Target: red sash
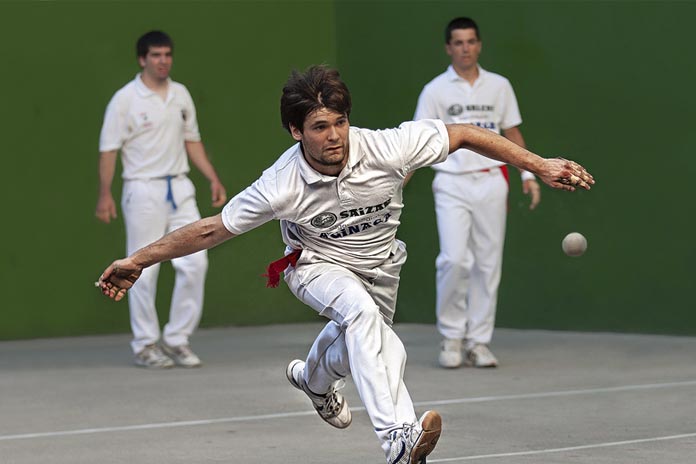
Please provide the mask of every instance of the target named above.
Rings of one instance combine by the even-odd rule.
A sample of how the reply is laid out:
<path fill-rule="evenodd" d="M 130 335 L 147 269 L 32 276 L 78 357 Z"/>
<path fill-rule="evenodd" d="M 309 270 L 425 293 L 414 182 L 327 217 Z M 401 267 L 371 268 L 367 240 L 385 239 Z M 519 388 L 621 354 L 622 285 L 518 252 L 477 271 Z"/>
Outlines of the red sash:
<path fill-rule="evenodd" d="M 270 288 L 274 288 L 278 286 L 280 281 L 280 274 L 287 269 L 289 265 L 295 266 L 301 254 L 302 250 L 294 250 L 294 251 L 280 259 L 277 260 L 270 263 L 267 268 L 267 273 L 263 275 L 267 280 L 266 287 Z"/>

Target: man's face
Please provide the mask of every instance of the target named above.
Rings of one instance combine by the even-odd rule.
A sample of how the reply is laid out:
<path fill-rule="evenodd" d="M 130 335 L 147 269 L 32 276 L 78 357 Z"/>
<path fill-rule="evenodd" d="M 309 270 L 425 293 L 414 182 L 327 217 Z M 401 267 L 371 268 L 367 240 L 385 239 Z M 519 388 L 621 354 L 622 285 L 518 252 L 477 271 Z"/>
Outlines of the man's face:
<path fill-rule="evenodd" d="M 159 81 L 165 81 L 169 76 L 173 60 L 171 47 L 167 46 L 151 46 L 148 51 L 147 55 L 144 57 L 139 57 L 139 63 L 145 75 L 154 80 Z"/>
<path fill-rule="evenodd" d="M 455 29 L 451 31 L 451 39 L 446 45 L 446 52 L 451 57 L 452 65 L 456 68 L 462 70 L 467 70 L 477 65 L 479 56 L 482 48 L 482 43 L 477 37 L 475 29 L 468 28 L 466 29 Z"/>
<path fill-rule="evenodd" d="M 325 175 L 338 175 L 347 162 L 349 149 L 348 145 L 349 121 L 347 116 L 326 108 L 322 108 L 306 116 L 303 131 L 290 124 L 291 133 L 294 139 L 302 143 L 305 158 L 312 168 Z"/>

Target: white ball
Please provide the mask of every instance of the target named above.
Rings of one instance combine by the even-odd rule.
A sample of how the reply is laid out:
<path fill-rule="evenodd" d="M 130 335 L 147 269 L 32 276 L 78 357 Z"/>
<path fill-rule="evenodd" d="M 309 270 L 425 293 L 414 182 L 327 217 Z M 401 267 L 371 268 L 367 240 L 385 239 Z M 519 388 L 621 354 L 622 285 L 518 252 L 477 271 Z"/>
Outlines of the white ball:
<path fill-rule="evenodd" d="M 581 256 L 586 251 L 587 247 L 587 241 L 585 237 L 581 234 L 577 232 L 572 232 L 565 236 L 562 242 L 562 248 L 565 254 L 569 256 L 574 257 Z"/>

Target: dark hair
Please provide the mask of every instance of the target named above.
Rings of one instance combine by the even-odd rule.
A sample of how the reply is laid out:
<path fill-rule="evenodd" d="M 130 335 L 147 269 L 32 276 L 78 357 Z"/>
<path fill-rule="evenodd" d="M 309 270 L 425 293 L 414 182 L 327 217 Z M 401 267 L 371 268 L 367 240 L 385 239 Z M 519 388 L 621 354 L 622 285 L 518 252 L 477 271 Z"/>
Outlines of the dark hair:
<path fill-rule="evenodd" d="M 282 126 L 290 132 L 290 124 L 302 131 L 306 116 L 319 109 L 324 108 L 349 116 L 352 106 L 350 93 L 346 85 L 341 79 L 337 70 L 321 65 L 310 66 L 303 74 L 294 70 L 283 88 L 280 107 Z"/>
<path fill-rule="evenodd" d="M 452 31 L 456 29 L 475 29 L 477 39 L 481 40 L 480 32 L 478 26 L 474 20 L 470 18 L 466 17 L 459 17 L 450 21 L 445 30 L 445 43 L 449 43 L 452 37 Z"/>
<path fill-rule="evenodd" d="M 165 46 L 169 46 L 173 53 L 173 41 L 167 34 L 161 31 L 154 30 L 146 33 L 139 38 L 136 44 L 136 49 L 137 57 L 145 57 L 149 51 L 150 47 Z"/>

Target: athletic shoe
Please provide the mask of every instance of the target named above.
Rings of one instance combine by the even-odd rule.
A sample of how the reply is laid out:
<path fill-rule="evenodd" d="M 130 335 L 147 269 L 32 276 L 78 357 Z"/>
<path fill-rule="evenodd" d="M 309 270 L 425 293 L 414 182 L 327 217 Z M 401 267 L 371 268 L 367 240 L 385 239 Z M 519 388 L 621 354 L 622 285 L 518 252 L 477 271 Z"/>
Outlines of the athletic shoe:
<path fill-rule="evenodd" d="M 468 351 L 467 356 L 468 362 L 474 367 L 483 368 L 494 367 L 498 367 L 498 361 L 496 358 L 486 345 L 482 344 L 476 344 L 472 349 Z"/>
<path fill-rule="evenodd" d="M 439 356 L 439 364 L 445 368 L 456 368 L 461 366 L 463 361 L 462 348 L 462 340 L 458 339 L 451 339 L 445 338 L 441 343 L 441 350 Z"/>
<path fill-rule="evenodd" d="M 202 363 L 198 356 L 191 350 L 190 346 L 186 344 L 178 346 L 170 346 L 162 342 L 162 350 L 173 360 L 175 364 L 182 367 L 191 368 L 200 367 Z"/>
<path fill-rule="evenodd" d="M 441 416 L 435 411 L 426 411 L 417 423 L 411 424 L 404 424 L 403 428 L 394 430 L 390 434 L 389 438 L 391 442 L 390 453 L 387 459 L 387 464 L 426 464 L 426 458 L 434 449 L 439 439 L 441 432 Z"/>
<path fill-rule="evenodd" d="M 334 381 L 327 393 L 319 395 L 311 391 L 305 382 L 303 373 L 306 362 L 299 360 L 293 360 L 288 365 L 286 371 L 286 376 L 290 383 L 296 388 L 303 391 L 311 400 L 315 409 L 322 419 L 331 425 L 337 428 L 342 429 L 347 427 L 351 424 L 352 418 L 351 412 L 344 397 L 338 391 L 346 384 L 341 380 Z"/>
<path fill-rule="evenodd" d="M 174 366 L 174 362 L 166 355 L 162 351 L 156 344 L 151 344 L 146 346 L 143 350 L 136 354 L 134 359 L 136 365 L 143 367 L 155 369 L 160 369 L 171 368 Z"/>

